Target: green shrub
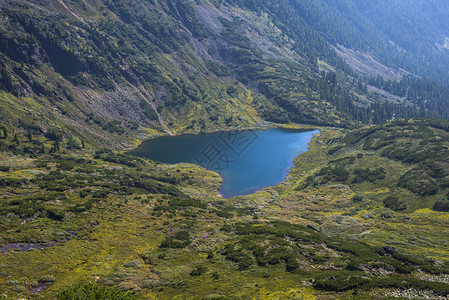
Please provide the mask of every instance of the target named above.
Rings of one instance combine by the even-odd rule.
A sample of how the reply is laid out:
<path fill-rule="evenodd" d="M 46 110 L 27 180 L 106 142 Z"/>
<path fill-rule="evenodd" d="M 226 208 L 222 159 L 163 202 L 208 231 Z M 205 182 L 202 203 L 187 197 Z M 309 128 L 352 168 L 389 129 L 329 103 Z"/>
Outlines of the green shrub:
<path fill-rule="evenodd" d="M 90 190 L 83 190 L 79 192 L 79 196 L 82 198 L 85 198 L 90 194 Z"/>
<path fill-rule="evenodd" d="M 13 291 L 17 293 L 22 293 L 26 291 L 27 290 L 25 286 L 19 285 L 15 285 L 17 286 L 14 286 L 10 289 Z"/>
<path fill-rule="evenodd" d="M 138 259 L 134 259 L 134 260 L 124 263 L 123 266 L 126 268 L 135 268 L 137 269 L 142 267 L 142 262 L 139 260 Z"/>
<path fill-rule="evenodd" d="M 49 208 L 51 209 L 47 209 L 47 213 L 48 217 L 49 218 L 56 221 L 61 221 L 64 219 L 65 213 L 64 209 L 58 208 Z"/>
<path fill-rule="evenodd" d="M 343 148 L 343 146 L 335 146 L 329 149 L 327 154 L 329 155 L 333 155 L 335 153 L 339 150 Z"/>
<path fill-rule="evenodd" d="M 383 200 L 383 204 L 385 207 L 390 209 L 394 211 L 401 211 L 406 209 L 406 203 L 402 200 L 399 199 L 399 197 L 390 195 L 384 199 Z"/>
<path fill-rule="evenodd" d="M 175 233 L 175 234 L 171 236 L 166 238 L 162 243 L 160 247 L 163 248 L 183 248 L 187 246 L 192 242 L 191 239 L 189 232 L 185 231 L 179 231 Z"/>
<path fill-rule="evenodd" d="M 332 181 L 343 182 L 347 180 L 349 176 L 349 173 L 346 168 L 342 165 L 338 164 L 338 165 L 326 167 L 322 168 L 317 174 L 317 175 L 322 177 L 323 183 L 328 183 L 326 182 Z"/>
<path fill-rule="evenodd" d="M 293 254 L 285 258 L 286 266 L 286 270 L 290 272 L 295 270 L 299 268 L 299 264 L 297 260 L 295 255 Z"/>
<path fill-rule="evenodd" d="M 350 200 L 354 203 L 359 203 L 363 201 L 364 200 L 364 196 L 362 195 L 354 195 L 352 199 Z"/>
<path fill-rule="evenodd" d="M 203 266 L 199 266 L 197 267 L 190 272 L 190 276 L 200 276 L 204 274 L 207 270 L 207 268 Z"/>
<path fill-rule="evenodd" d="M 230 233 L 232 230 L 232 226 L 227 224 L 226 224 L 219 230 L 227 233 Z"/>
<path fill-rule="evenodd" d="M 234 214 L 231 212 L 221 211 L 217 211 L 215 212 L 217 216 L 224 218 L 231 219 L 229 218 L 233 218 Z"/>
<path fill-rule="evenodd" d="M 436 194 L 439 189 L 438 183 L 423 170 L 416 169 L 408 172 L 402 175 L 399 180 L 398 185 L 408 189 L 412 192 L 421 196 L 432 195 Z"/>
<path fill-rule="evenodd" d="M 395 215 L 394 214 L 393 210 L 389 209 L 385 209 L 381 214 L 381 217 L 384 218 L 389 219 L 387 218 L 391 218 Z"/>
<path fill-rule="evenodd" d="M 66 171 L 74 169 L 74 168 L 76 165 L 77 164 L 73 161 L 64 161 L 60 162 L 57 166 L 57 168 L 62 170 L 66 170 Z"/>
<path fill-rule="evenodd" d="M 438 211 L 449 212 L 449 199 L 440 199 L 438 200 L 437 200 L 433 207 L 433 210 Z"/>
<path fill-rule="evenodd" d="M 218 272 L 213 272 L 211 275 L 211 277 L 215 280 L 219 280 L 220 276 Z"/>
<path fill-rule="evenodd" d="M 49 284 L 53 283 L 55 281 L 55 277 L 52 275 L 46 275 L 42 277 L 39 280 L 40 283 Z"/>
<path fill-rule="evenodd" d="M 288 248 L 284 247 L 276 247 L 278 248 L 273 248 L 269 250 L 269 251 L 266 255 L 266 260 L 268 264 L 270 264 L 274 265 L 279 263 L 282 261 L 286 261 L 294 254 Z"/>
<path fill-rule="evenodd" d="M 327 278 L 320 278 L 316 280 L 314 287 L 321 290 L 330 291 L 344 292 L 345 291 L 354 289 L 359 287 L 369 282 L 369 279 L 362 278 L 358 276 L 352 276 L 348 274 L 344 274 L 336 273 L 336 274 Z"/>
<path fill-rule="evenodd" d="M 385 277 L 373 277 L 369 278 L 365 276 L 350 275 L 350 274 L 340 272 L 338 273 L 327 273 L 316 280 L 314 287 L 321 290 L 336 292 L 342 292 L 350 290 L 361 290 L 370 291 L 374 289 L 384 288 L 407 289 L 412 288 L 418 290 L 431 290 L 442 296 L 447 296 L 449 293 L 449 287 L 446 283 L 424 281 L 416 278 L 412 278 L 396 275 L 392 275 Z"/>
<path fill-rule="evenodd" d="M 233 94 L 237 92 L 237 90 L 234 86 L 230 86 L 226 89 L 228 90 L 226 91 L 228 95 L 232 96 Z"/>
<path fill-rule="evenodd" d="M 353 178 L 352 183 L 360 183 L 365 181 L 374 182 L 385 179 L 385 170 L 382 168 L 371 169 L 369 168 L 359 168 L 354 171 L 354 176 L 355 174 L 354 180 Z"/>
<path fill-rule="evenodd" d="M 11 168 L 10 166 L 0 166 L 0 172 L 9 172 Z"/>
<path fill-rule="evenodd" d="M 248 252 L 242 249 L 235 249 L 235 245 L 231 244 L 225 245 L 225 249 L 223 253 L 226 257 L 226 259 L 233 261 L 238 263 L 238 268 L 241 272 L 243 270 L 247 270 L 253 263 L 252 257 L 251 256 Z"/>

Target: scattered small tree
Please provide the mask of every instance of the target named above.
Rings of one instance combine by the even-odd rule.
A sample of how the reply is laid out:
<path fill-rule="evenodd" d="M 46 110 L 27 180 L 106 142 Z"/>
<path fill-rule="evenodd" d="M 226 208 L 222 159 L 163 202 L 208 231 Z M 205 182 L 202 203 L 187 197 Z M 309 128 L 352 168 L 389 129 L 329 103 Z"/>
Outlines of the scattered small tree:
<path fill-rule="evenodd" d="M 0 139 L 5 139 L 8 137 L 7 128 L 5 126 L 1 126 L 3 127 L 0 127 Z"/>
<path fill-rule="evenodd" d="M 14 139 L 11 141 L 14 142 L 17 144 L 18 147 L 20 144 L 17 134 L 15 134 Z"/>
<path fill-rule="evenodd" d="M 449 212 L 449 193 L 448 193 L 446 198 L 444 199 L 438 199 L 434 205 L 432 210 L 439 211 Z"/>
<path fill-rule="evenodd" d="M 197 267 L 193 270 L 190 272 L 190 276 L 200 276 L 204 274 L 207 270 L 206 267 L 202 266 L 199 266 Z"/>
<path fill-rule="evenodd" d="M 32 142 L 33 140 L 32 132 L 29 130 L 27 132 L 27 138 L 29 142 Z"/>
<path fill-rule="evenodd" d="M 401 211 L 406 209 L 406 203 L 402 200 L 398 198 L 400 197 L 394 196 L 387 196 L 383 201 L 384 206 L 393 210 L 394 211 Z"/>

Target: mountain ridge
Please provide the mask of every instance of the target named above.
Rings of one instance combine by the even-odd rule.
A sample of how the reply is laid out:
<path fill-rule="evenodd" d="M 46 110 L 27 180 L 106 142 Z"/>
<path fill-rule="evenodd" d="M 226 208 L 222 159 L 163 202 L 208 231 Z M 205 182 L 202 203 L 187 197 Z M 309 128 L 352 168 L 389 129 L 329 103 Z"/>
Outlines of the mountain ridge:
<path fill-rule="evenodd" d="M 101 136 L 109 135 L 114 139 L 122 139 L 106 129 L 120 127 L 128 136 L 125 140 L 131 141 L 149 128 L 162 132 L 198 132 L 236 126 L 251 126 L 264 121 L 279 123 L 292 122 L 321 125 L 344 126 L 362 123 L 379 122 L 372 110 L 389 110 L 394 97 L 378 98 L 377 93 L 367 92 L 365 87 L 376 73 L 357 74 L 331 47 L 333 39 L 325 40 L 322 33 L 306 25 L 307 21 L 313 20 L 313 12 L 327 13 L 318 0 L 310 10 L 311 16 L 302 16 L 297 9 L 305 3 L 279 1 L 279 8 L 237 1 L 243 9 L 233 6 L 234 2 L 180 1 L 173 2 L 157 1 L 127 3 L 104 1 L 89 3 L 67 3 L 55 0 L 49 9 L 39 1 L 3 1 L 1 41 L 2 88 L 18 97 L 31 96 L 58 109 L 56 113 L 67 116 L 69 120 L 56 126 L 69 135 L 74 133 L 78 138 L 113 145 Z M 419 105 L 421 95 L 400 95 L 402 101 L 388 118 L 426 116 L 446 117 L 447 113 L 437 95 L 426 94 L 427 101 Z M 327 73 L 336 71 L 336 78 L 330 81 L 320 72 L 317 57 L 332 67 L 323 70 Z M 293 33 L 292 28 L 299 28 L 280 13 L 288 13 L 303 26 L 302 33 Z M 80 133 L 89 127 L 101 134 L 93 138 Z M 434 88 L 444 92 L 444 86 L 434 84 Z M 45 120 L 53 112 L 47 110 Z M 19 127 L 18 134 L 24 133 L 24 129 Z M 334 20 L 341 20 L 341 16 L 335 15 Z M 17 125 L 7 124 L 13 129 Z"/>

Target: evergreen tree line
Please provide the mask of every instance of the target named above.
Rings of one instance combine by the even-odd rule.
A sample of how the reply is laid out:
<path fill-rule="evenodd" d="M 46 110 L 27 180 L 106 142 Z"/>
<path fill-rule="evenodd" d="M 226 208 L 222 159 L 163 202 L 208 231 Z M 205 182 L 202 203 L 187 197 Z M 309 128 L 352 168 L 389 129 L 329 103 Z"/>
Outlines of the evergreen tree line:
<path fill-rule="evenodd" d="M 419 112 L 418 116 L 423 117 L 449 119 L 449 88 L 443 86 L 433 81 L 408 75 L 403 77 L 401 80 L 385 80 L 382 76 L 372 77 L 367 80 L 368 84 L 387 91 L 396 96 L 403 98 L 412 103 L 417 107 Z"/>
<path fill-rule="evenodd" d="M 402 118 L 425 117 L 429 117 L 448 118 L 447 109 L 443 110 L 432 110 L 433 107 L 438 106 L 438 104 L 433 104 L 429 100 L 426 104 L 422 101 L 409 99 L 411 102 L 410 104 L 396 103 L 388 101 L 383 102 L 377 101 L 366 104 L 361 104 L 359 100 L 352 91 L 347 90 L 339 84 L 336 73 L 322 71 L 318 87 L 320 98 L 335 106 L 337 110 L 341 112 L 349 119 L 355 120 L 367 124 L 380 124 L 392 119 Z M 438 116 L 433 116 L 438 112 Z"/>
<path fill-rule="evenodd" d="M 9 73 L 8 68 L 0 63 L 0 90 L 11 90 L 13 84 L 11 75 Z"/>
<path fill-rule="evenodd" d="M 352 49 L 356 49 L 373 54 L 380 62 L 391 67 L 402 68 L 420 76 L 429 78 L 445 85 L 449 85 L 449 51 L 442 48 L 445 33 L 449 29 L 445 16 L 449 14 L 444 9 L 448 6 L 444 2 L 432 3 L 403 1 L 395 1 L 395 5 L 391 5 L 391 1 L 383 0 L 371 2 L 367 1 L 345 0 L 338 1 L 328 0 L 275 0 L 271 1 L 255 0 L 221 0 L 226 2 L 270 15 L 277 27 L 295 41 L 297 49 L 301 55 L 307 54 L 307 57 L 314 57 L 323 58 L 340 70 L 346 72 L 351 72 L 350 67 L 343 62 L 329 45 L 335 45 L 340 44 Z"/>

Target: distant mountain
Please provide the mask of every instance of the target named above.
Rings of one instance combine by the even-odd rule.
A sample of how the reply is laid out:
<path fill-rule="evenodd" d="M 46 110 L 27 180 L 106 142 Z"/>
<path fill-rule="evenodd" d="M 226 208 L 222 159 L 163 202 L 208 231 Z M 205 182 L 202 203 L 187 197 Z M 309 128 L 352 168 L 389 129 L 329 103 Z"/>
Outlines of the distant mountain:
<path fill-rule="evenodd" d="M 44 134 L 52 128 L 95 144 L 124 147 L 115 141 L 130 141 L 146 128 L 168 133 L 199 132 L 228 128 L 258 126 L 267 122 L 287 123 L 291 122 L 322 125 L 345 126 L 361 123 L 379 123 L 392 118 L 421 116 L 426 117 L 449 118 L 446 83 L 449 68 L 448 27 L 444 21 L 448 13 L 447 4 L 434 1 L 415 1 L 412 6 L 404 1 L 395 1 L 394 6 L 384 1 L 362 3 L 348 0 L 280 1 L 186 1 L 76 1 L 10 1 L 2 0 L 0 16 L 0 56 L 1 122 L 22 134 L 31 129 L 37 134 Z"/>

